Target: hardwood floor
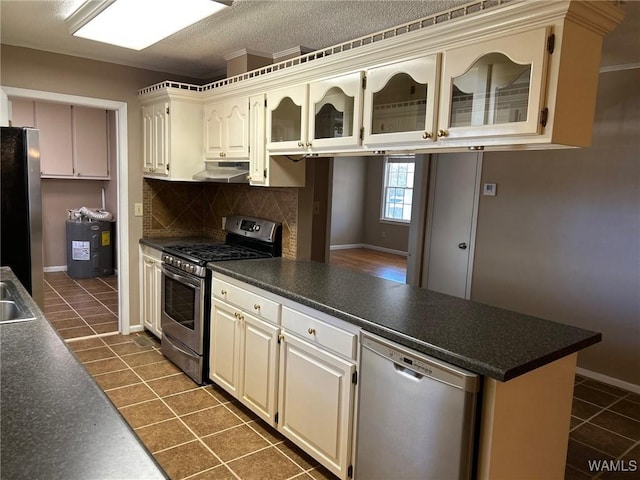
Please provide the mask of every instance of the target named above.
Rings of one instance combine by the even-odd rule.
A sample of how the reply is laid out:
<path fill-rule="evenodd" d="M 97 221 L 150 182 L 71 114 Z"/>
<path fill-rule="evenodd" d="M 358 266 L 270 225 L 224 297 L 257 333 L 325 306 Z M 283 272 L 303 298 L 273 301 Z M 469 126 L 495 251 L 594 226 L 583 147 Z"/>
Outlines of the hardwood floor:
<path fill-rule="evenodd" d="M 363 272 L 378 277 L 402 283 L 406 282 L 407 259 L 403 256 L 364 248 L 354 248 L 356 249 L 333 250 L 330 254 L 330 264 L 344 267 Z"/>

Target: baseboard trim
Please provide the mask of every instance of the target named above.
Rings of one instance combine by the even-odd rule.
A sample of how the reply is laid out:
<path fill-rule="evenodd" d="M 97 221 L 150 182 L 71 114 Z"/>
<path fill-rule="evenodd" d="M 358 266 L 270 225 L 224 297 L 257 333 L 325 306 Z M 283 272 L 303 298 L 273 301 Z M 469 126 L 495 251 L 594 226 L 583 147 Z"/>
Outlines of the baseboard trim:
<path fill-rule="evenodd" d="M 130 325 L 129 329 L 129 333 L 136 333 L 144 331 L 144 326 L 142 325 Z"/>
<path fill-rule="evenodd" d="M 576 373 L 580 375 L 591 379 L 596 380 L 609 385 L 627 390 L 640 395 L 640 385 L 633 384 L 619 379 L 595 372 L 582 368 L 578 367 L 576 369 Z"/>
<path fill-rule="evenodd" d="M 44 267 L 43 270 L 45 273 L 52 272 L 63 272 L 67 271 L 67 266 L 65 265 L 61 265 L 63 266 L 56 266 Z"/>
<path fill-rule="evenodd" d="M 354 249 L 361 248 L 393 254 L 401 256 L 408 257 L 408 252 L 373 245 L 365 244 L 344 244 L 340 245 L 330 245 L 330 251 L 337 250 Z"/>

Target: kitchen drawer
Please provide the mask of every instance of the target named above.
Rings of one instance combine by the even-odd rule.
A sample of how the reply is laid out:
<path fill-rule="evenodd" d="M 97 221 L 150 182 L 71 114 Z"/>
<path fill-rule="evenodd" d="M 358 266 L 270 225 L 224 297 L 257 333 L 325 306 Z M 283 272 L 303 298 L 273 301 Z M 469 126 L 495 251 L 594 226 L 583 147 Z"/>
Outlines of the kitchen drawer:
<path fill-rule="evenodd" d="M 329 349 L 345 357 L 352 359 L 356 359 L 357 341 L 357 335 L 338 328 L 307 315 L 287 307 L 283 305 L 281 325 L 283 329 L 296 333 L 304 338 L 308 341 Z"/>
<path fill-rule="evenodd" d="M 272 301 L 254 293 L 214 277 L 212 284 L 212 295 L 217 298 L 234 305 L 251 314 L 259 318 L 278 324 L 279 322 L 280 304 Z"/>

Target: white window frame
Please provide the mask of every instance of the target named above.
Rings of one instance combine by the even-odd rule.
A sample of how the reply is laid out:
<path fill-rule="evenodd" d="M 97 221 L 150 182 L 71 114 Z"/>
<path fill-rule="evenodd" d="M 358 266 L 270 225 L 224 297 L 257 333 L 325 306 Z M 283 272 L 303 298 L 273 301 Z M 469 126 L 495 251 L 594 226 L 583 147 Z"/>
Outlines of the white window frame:
<path fill-rule="evenodd" d="M 384 157 L 383 170 L 383 174 L 381 196 L 380 221 L 384 223 L 409 224 L 411 216 L 411 210 L 413 202 L 408 206 L 409 210 L 409 219 L 399 219 L 387 217 L 385 214 L 387 209 L 387 200 L 388 176 L 389 170 L 388 165 L 391 163 L 414 163 L 414 183 L 415 181 L 415 155 L 411 154 L 399 154 L 397 155 L 387 155 Z M 404 188 L 414 190 L 414 185 L 409 186 Z"/>

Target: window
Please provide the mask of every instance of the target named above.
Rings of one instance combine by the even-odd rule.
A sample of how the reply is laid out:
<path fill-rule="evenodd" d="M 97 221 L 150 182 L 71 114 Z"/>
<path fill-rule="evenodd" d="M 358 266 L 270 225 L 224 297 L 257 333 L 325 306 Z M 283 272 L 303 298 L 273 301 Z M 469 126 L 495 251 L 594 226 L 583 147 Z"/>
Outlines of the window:
<path fill-rule="evenodd" d="M 381 217 L 382 220 L 407 223 L 410 222 L 414 179 L 415 159 L 414 155 L 396 155 L 385 157 L 384 168 L 384 178 L 382 198 L 383 197 Z"/>

